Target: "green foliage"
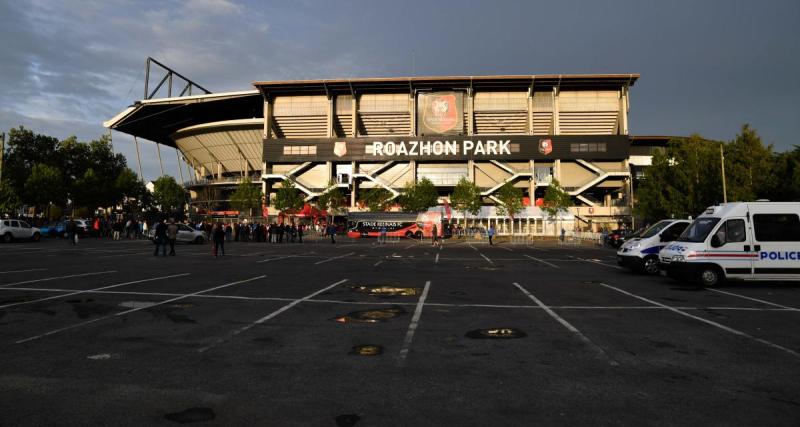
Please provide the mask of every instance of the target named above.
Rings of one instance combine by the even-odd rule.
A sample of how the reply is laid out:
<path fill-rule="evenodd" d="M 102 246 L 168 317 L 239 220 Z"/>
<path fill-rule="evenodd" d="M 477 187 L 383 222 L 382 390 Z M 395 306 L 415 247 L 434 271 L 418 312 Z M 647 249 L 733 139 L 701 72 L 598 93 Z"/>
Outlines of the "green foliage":
<path fill-rule="evenodd" d="M 557 217 L 560 213 L 568 211 L 568 208 L 573 205 L 571 197 L 561 186 L 558 180 L 553 179 L 546 190 L 543 199 L 542 210 L 551 218 Z"/>
<path fill-rule="evenodd" d="M 5 214 L 12 214 L 20 207 L 21 203 L 15 191 L 8 181 L 2 180 L 0 183 L 0 215 Z"/>
<path fill-rule="evenodd" d="M 482 200 L 480 188 L 474 183 L 470 181 L 466 178 L 462 177 L 454 188 L 453 192 L 450 197 L 450 203 L 455 209 L 464 213 L 465 220 L 466 222 L 466 214 L 470 213 L 474 215 L 478 214 L 482 205 Z"/>
<path fill-rule="evenodd" d="M 500 202 L 496 208 L 499 215 L 507 216 L 513 219 L 515 215 L 521 211 L 523 206 L 523 192 L 521 189 L 514 187 L 513 183 L 507 182 L 497 190 L 495 196 Z"/>
<path fill-rule="evenodd" d="M 137 212 L 153 206 L 153 198 L 150 192 L 146 188 L 145 184 L 139 179 L 138 175 L 129 168 L 125 167 L 113 182 L 120 199 L 115 201 L 115 203 L 121 202 L 126 211 L 133 212 Z"/>
<path fill-rule="evenodd" d="M 273 206 L 282 212 L 293 214 L 302 209 L 304 205 L 304 199 L 300 192 L 296 187 L 293 181 L 286 179 L 281 182 L 281 186 L 276 193 L 276 194 Z"/>
<path fill-rule="evenodd" d="M 416 183 L 407 183 L 399 199 L 399 204 L 404 210 L 414 212 L 421 212 L 426 210 L 430 207 L 438 204 L 438 191 L 432 182 L 428 178 L 424 178 Z"/>
<path fill-rule="evenodd" d="M 770 191 L 777 183 L 777 175 L 773 173 L 773 157 L 772 146 L 764 146 L 756 131 L 746 124 L 741 127 L 740 133 L 725 147 L 725 166 L 728 201 L 754 201 Z"/>
<path fill-rule="evenodd" d="M 252 215 L 252 210 L 261 207 L 263 197 L 260 184 L 248 180 L 240 183 L 230 198 L 231 207 L 239 211 L 245 211 Z"/>
<path fill-rule="evenodd" d="M 26 202 L 38 207 L 44 207 L 61 198 L 63 193 L 61 171 L 56 167 L 46 164 L 35 164 L 31 170 L 30 174 L 24 184 L 24 190 L 27 198 Z"/>
<path fill-rule="evenodd" d="M 775 177 L 781 177 L 780 181 L 775 182 L 768 191 L 759 196 L 770 200 L 779 201 L 800 201 L 800 146 L 796 146 L 793 151 L 777 154 L 772 161 L 772 175 Z"/>
<path fill-rule="evenodd" d="M 385 211 L 389 208 L 392 196 L 392 193 L 381 187 L 373 187 L 365 191 L 363 195 L 362 200 L 371 212 L 380 212 Z"/>
<path fill-rule="evenodd" d="M 723 200 L 721 176 L 720 142 L 707 140 L 698 135 L 693 135 L 688 138 L 681 138 L 670 141 L 664 153 L 656 152 L 653 157 L 652 164 L 646 171 L 643 179 L 635 195 L 637 199 L 635 213 L 647 220 L 654 221 L 665 218 L 683 218 L 697 215 L 707 207 Z"/>
<path fill-rule="evenodd" d="M 23 203 L 34 204 L 33 199 L 37 196 L 26 194 L 25 185 L 35 165 L 45 165 L 58 167 L 60 163 L 58 152 L 59 141 L 55 138 L 43 135 L 35 134 L 31 131 L 21 126 L 19 128 L 11 129 L 8 133 L 3 169 L 3 179 L 7 180 L 12 189 L 19 197 Z M 59 197 L 59 202 L 65 201 L 67 197 Z"/>
<path fill-rule="evenodd" d="M 181 211 L 187 201 L 187 194 L 184 188 L 176 182 L 174 178 L 170 176 L 162 176 L 153 182 L 154 186 L 153 195 L 154 203 L 159 206 L 163 212 L 168 212 Z"/>

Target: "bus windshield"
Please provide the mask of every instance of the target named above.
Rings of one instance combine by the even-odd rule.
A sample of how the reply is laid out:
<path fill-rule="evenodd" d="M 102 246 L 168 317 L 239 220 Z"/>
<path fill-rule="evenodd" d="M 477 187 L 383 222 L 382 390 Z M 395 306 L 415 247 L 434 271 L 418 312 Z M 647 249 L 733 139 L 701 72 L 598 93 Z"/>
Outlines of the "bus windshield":
<path fill-rule="evenodd" d="M 676 241 L 687 242 L 692 242 L 696 243 L 703 242 L 715 226 L 720 220 L 719 218 L 712 218 L 698 218 L 687 228 Z"/>
<path fill-rule="evenodd" d="M 665 221 L 661 221 L 653 225 L 647 229 L 642 233 L 641 238 L 644 239 L 651 237 L 659 233 L 670 224 L 670 221 L 666 220 Z"/>

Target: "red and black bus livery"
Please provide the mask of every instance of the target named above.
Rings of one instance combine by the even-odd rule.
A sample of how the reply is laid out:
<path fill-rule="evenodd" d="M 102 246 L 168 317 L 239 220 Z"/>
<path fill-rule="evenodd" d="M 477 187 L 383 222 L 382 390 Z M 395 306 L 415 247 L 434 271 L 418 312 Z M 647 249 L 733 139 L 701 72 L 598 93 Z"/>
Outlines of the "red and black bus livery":
<path fill-rule="evenodd" d="M 385 226 L 387 237 L 393 237 L 420 238 L 431 237 L 434 224 L 437 228 L 437 234 L 441 237 L 447 237 L 448 225 L 441 212 L 429 211 L 420 213 L 392 212 L 364 213 L 349 213 L 348 218 L 348 226 L 347 235 L 352 238 L 369 237 L 379 237 L 381 229 Z"/>

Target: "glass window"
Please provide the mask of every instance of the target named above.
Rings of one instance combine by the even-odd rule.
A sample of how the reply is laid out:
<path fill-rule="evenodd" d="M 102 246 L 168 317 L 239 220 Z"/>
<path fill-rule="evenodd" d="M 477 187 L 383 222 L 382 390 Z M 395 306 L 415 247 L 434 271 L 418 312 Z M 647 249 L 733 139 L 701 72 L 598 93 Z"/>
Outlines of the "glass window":
<path fill-rule="evenodd" d="M 743 219 L 733 219 L 727 221 L 722 225 L 719 228 L 715 234 L 719 240 L 721 244 L 740 242 L 745 242 L 745 224 Z"/>
<path fill-rule="evenodd" d="M 795 214 L 754 214 L 753 219 L 756 240 L 761 242 L 778 241 L 789 241 L 800 242 L 800 217 Z"/>
<path fill-rule="evenodd" d="M 8 221 L 3 221 L 3 225 L 6 226 L 10 226 L 10 222 Z"/>
<path fill-rule="evenodd" d="M 678 238 L 681 234 L 687 227 L 688 223 L 683 222 L 679 223 L 676 223 L 669 227 L 661 233 L 662 241 L 673 241 Z"/>
<path fill-rule="evenodd" d="M 17 221 L 11 221 L 11 227 L 19 227 L 19 222 Z"/>
<path fill-rule="evenodd" d="M 648 238 L 653 236 L 659 233 L 669 225 L 671 221 L 660 221 L 649 228 L 642 234 L 641 238 Z"/>
<path fill-rule="evenodd" d="M 698 218 L 685 230 L 677 240 L 677 241 L 690 242 L 694 242 L 696 243 L 705 241 L 705 240 L 714 227 L 720 220 L 719 218 Z"/>
<path fill-rule="evenodd" d="M 23 221 L 20 221 L 20 227 L 25 228 L 31 228 L 31 226 L 27 223 Z"/>

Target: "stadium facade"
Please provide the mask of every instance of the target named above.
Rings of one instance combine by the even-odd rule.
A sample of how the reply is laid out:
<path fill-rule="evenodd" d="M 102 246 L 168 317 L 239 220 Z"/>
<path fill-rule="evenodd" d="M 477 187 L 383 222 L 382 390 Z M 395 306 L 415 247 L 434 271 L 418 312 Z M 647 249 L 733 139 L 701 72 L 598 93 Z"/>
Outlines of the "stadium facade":
<path fill-rule="evenodd" d="M 551 181 L 556 178 L 575 200 L 572 215 L 592 226 L 629 220 L 631 213 L 631 197 L 638 168 L 648 166 L 653 148 L 664 144 L 664 138 L 629 136 L 630 90 L 640 76 L 636 74 L 594 74 L 590 75 L 556 75 L 381 78 L 254 82 L 255 90 L 141 100 L 105 123 L 106 127 L 177 149 L 191 171 L 188 183 L 194 205 L 202 209 L 224 209 L 229 194 L 242 179 L 260 183 L 267 197 L 265 210 L 274 215 L 269 205 L 283 179 L 293 180 L 309 202 L 334 187 L 340 187 L 349 199 L 350 210 L 363 210 L 362 196 L 367 189 L 381 187 L 397 198 L 406 183 L 428 178 L 437 186 L 443 203 L 462 176 L 479 185 L 486 205 L 497 204 L 494 193 L 508 181 L 524 191 L 526 204 L 537 205 Z"/>

